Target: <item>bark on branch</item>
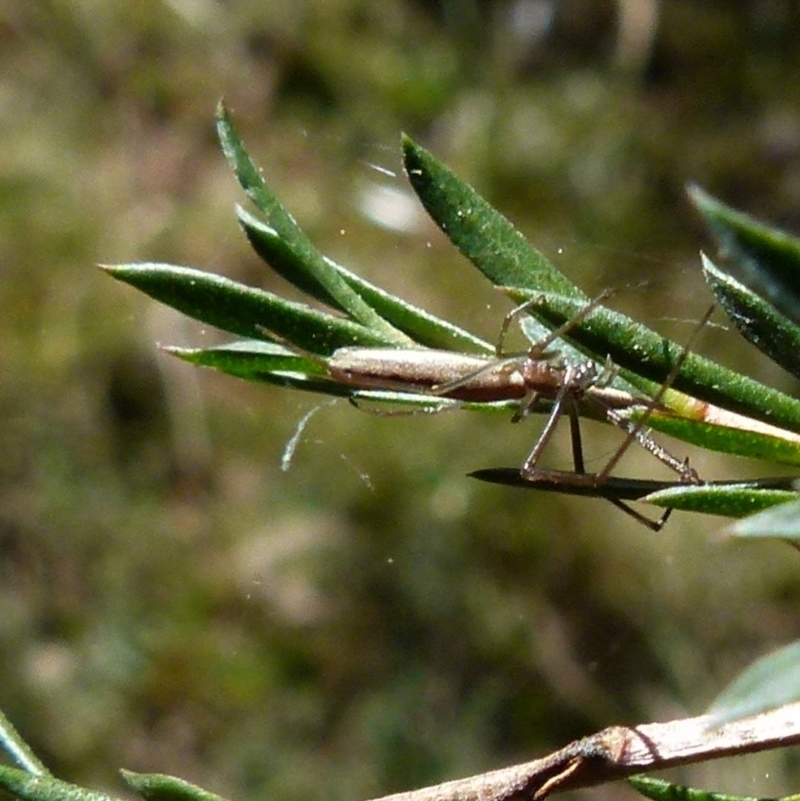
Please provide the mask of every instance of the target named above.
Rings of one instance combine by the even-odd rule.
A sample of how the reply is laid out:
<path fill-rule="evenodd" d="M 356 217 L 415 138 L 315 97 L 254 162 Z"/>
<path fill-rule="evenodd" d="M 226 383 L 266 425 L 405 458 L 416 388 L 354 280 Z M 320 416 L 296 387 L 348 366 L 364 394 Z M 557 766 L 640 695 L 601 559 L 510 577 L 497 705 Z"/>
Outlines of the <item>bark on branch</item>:
<path fill-rule="evenodd" d="M 750 753 L 800 743 L 800 703 L 795 703 L 763 714 L 713 727 L 708 715 L 664 723 L 644 724 L 632 727 L 614 726 L 573 742 L 541 759 L 418 790 L 385 796 L 373 801 L 538 801 L 551 794 L 626 778 L 630 775 L 728 756 Z"/>

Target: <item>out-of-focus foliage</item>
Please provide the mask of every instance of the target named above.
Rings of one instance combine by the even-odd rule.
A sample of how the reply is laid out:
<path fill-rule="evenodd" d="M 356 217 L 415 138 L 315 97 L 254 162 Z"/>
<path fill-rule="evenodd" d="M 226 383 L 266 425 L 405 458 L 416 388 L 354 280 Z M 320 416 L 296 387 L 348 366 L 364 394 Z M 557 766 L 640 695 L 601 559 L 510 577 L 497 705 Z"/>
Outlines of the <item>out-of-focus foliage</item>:
<path fill-rule="evenodd" d="M 213 139 L 211 111 L 223 95 L 277 192 L 323 251 L 493 341 L 507 307 L 466 276 L 448 247 L 382 170 L 399 169 L 399 130 L 408 130 L 499 207 L 589 295 L 608 285 L 620 288 L 619 304 L 679 340 L 692 326 L 660 318 L 696 319 L 710 300 L 699 276 L 698 224 L 682 194 L 691 178 L 728 203 L 797 232 L 800 228 L 799 14 L 791 3 L 418 2 L 325 1 L 80 3 L 9 0 L 0 11 L 0 252 L 2 319 L 0 518 L 0 706 L 58 775 L 93 786 L 111 786 L 116 767 L 173 773 L 231 798 L 354 799 L 476 771 L 540 752 L 602 725 L 697 712 L 754 656 L 797 635 L 797 558 L 781 544 L 718 544 L 707 521 L 685 514 L 655 538 L 592 500 L 563 501 L 477 485 L 463 474 L 479 466 L 519 461 L 535 436 L 534 420 L 517 427 L 460 413 L 431 418 L 373 418 L 343 405 L 323 408 L 309 421 L 288 474 L 279 470 L 281 451 L 314 399 L 198 372 L 158 354 L 154 342 L 208 345 L 213 338 L 102 277 L 92 264 L 150 259 L 198 266 L 251 284 L 270 283 L 230 215 L 239 194 Z M 723 779 L 687 782 L 782 796 L 789 780 L 777 755 L 769 761 L 725 764 Z M 710 333 L 702 347 L 788 392 L 794 388 L 722 331 Z M 734 478 L 748 471 L 732 460 L 697 464 L 704 476 Z M 599 458 L 617 442 L 600 431 L 592 449 Z M 646 457 L 622 467 L 630 476 L 651 469 Z M 623 289 L 648 278 L 651 289 Z"/>
<path fill-rule="evenodd" d="M 800 696 L 800 643 L 794 643 L 762 657 L 750 666 L 732 682 L 710 707 L 709 714 L 715 724 L 759 714 L 797 701 Z"/>

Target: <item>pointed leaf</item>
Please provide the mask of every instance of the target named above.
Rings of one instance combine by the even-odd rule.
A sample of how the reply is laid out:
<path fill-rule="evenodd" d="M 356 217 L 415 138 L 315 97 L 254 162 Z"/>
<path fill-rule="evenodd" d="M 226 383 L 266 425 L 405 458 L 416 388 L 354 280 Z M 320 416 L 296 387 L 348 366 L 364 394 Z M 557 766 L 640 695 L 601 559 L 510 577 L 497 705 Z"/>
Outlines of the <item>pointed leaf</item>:
<path fill-rule="evenodd" d="M 127 784 L 147 801 L 224 801 L 223 797 L 217 795 L 181 779 L 163 774 L 151 774 L 137 773 L 127 770 L 121 770 L 120 773 Z"/>
<path fill-rule="evenodd" d="M 492 346 L 467 331 L 439 318 L 392 295 L 359 277 L 342 266 L 325 257 L 329 265 L 382 317 L 417 343 L 430 347 L 482 353 L 494 352 Z M 259 255 L 279 274 L 302 291 L 335 308 L 339 307 L 335 299 L 316 282 L 308 280 L 307 274 L 296 255 L 277 232 L 239 207 L 236 214 L 251 244 Z"/>
<path fill-rule="evenodd" d="M 598 497 L 612 500 L 648 502 L 663 507 L 728 516 L 740 516 L 776 503 L 783 503 L 798 496 L 792 489 L 793 477 L 766 478 L 750 481 L 727 481 L 709 482 L 698 485 L 686 484 L 672 481 L 650 480 L 611 476 L 600 484 L 584 483 L 569 483 L 576 475 L 554 471 L 534 480 L 524 478 L 519 468 L 490 468 L 474 471 L 468 475 L 483 481 L 526 489 L 586 497 Z"/>
<path fill-rule="evenodd" d="M 788 489 L 759 487 L 745 481 L 738 485 L 716 486 L 711 482 L 704 485 L 680 485 L 658 491 L 645 496 L 640 500 L 661 507 L 731 517 L 742 517 L 772 506 L 797 499 L 797 493 Z"/>
<path fill-rule="evenodd" d="M 205 349 L 192 349 L 166 346 L 163 350 L 191 364 L 212 368 L 236 377 L 291 388 L 345 397 L 353 393 L 352 387 L 346 387 L 328 378 L 323 366 L 299 355 L 291 353 L 272 343 L 246 341 Z"/>
<path fill-rule="evenodd" d="M 735 679 L 731 684 L 713 703 L 709 709 L 710 725 L 719 725 L 726 722 L 759 714 L 800 700 L 800 642 L 795 642 L 757 660 Z"/>
<path fill-rule="evenodd" d="M 647 776 L 640 775 L 628 777 L 628 782 L 640 793 L 653 801 L 770 801 L 766 799 L 760 799 L 755 797 L 741 796 L 706 791 L 706 790 L 677 785 L 667 781 Z M 771 801 L 797 801 L 798 796 L 787 796 L 782 799 L 772 799 Z"/>
<path fill-rule="evenodd" d="M 430 216 L 464 256 L 470 260 L 496 286 L 512 286 L 553 291 L 584 302 L 588 300 L 581 290 L 560 273 L 512 224 L 473 189 L 462 181 L 429 152 L 404 135 L 402 140 L 405 170 L 413 187 Z"/>
<path fill-rule="evenodd" d="M 163 350 L 190 363 L 224 370 L 226 365 L 237 366 L 253 374 L 271 372 L 285 372 L 326 375 L 325 363 L 324 359 L 317 359 L 294 352 L 274 343 L 255 340 L 244 340 L 204 349 L 192 349 L 169 346 L 164 346 Z"/>
<path fill-rule="evenodd" d="M 262 329 L 266 329 L 310 352 L 328 355 L 338 348 L 356 344 L 366 346 L 394 344 L 394 339 L 353 322 L 321 312 L 303 304 L 293 303 L 268 292 L 243 285 L 221 276 L 189 268 L 165 264 L 143 263 L 102 267 L 108 274 L 139 289 L 159 301 L 203 322 L 232 333 L 248 337 L 267 338 Z"/>
<path fill-rule="evenodd" d="M 800 437 L 793 432 L 776 429 L 774 434 L 706 422 L 661 412 L 653 412 L 647 418 L 647 426 L 686 442 L 708 450 L 781 464 L 800 466 Z M 642 417 L 642 410 L 637 410 L 625 416 L 635 420 Z M 734 420 L 746 422 L 746 418 L 735 416 Z M 759 421 L 749 421 L 755 426 L 759 426 Z"/>
<path fill-rule="evenodd" d="M 386 338 L 399 344 L 409 344 L 407 339 L 384 320 L 354 292 L 314 246 L 293 218 L 267 186 L 259 170 L 246 152 L 233 122 L 222 102 L 217 107 L 217 133 L 224 153 L 232 167 L 242 187 L 258 209 L 265 215 L 268 225 L 276 232 L 298 259 L 298 264 L 305 268 L 309 281 L 317 283 L 336 304 L 355 320 L 370 328 L 383 333 Z"/>
<path fill-rule="evenodd" d="M 687 191 L 692 202 L 702 215 L 716 238 L 721 252 L 730 262 L 731 267 L 737 271 L 743 283 L 770 302 L 785 316 L 800 324 L 800 240 L 761 222 L 720 202 L 696 185 L 690 185 Z"/>
<path fill-rule="evenodd" d="M 0 747 L 15 763 L 19 767 L 31 774 L 38 775 L 49 775 L 50 772 L 35 754 L 3 712 L 0 710 Z"/>
<path fill-rule="evenodd" d="M 720 304 L 742 335 L 770 358 L 796 377 L 800 379 L 800 327 L 776 310 L 774 306 L 719 269 L 705 254 L 701 254 L 704 275 L 712 291 Z"/>

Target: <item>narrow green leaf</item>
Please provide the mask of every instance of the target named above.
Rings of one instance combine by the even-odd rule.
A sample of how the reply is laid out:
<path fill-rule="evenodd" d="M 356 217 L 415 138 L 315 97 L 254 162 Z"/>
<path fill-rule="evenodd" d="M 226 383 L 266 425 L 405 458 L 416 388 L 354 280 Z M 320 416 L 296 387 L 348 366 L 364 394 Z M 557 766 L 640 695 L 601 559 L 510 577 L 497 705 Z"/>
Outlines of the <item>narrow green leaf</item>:
<path fill-rule="evenodd" d="M 713 703 L 709 709 L 710 725 L 719 725 L 726 722 L 759 714 L 800 700 L 800 642 L 795 642 L 760 658 L 739 675 Z"/>
<path fill-rule="evenodd" d="M 781 799 L 760 799 L 755 797 L 741 796 L 719 793 L 679 785 L 660 779 L 641 775 L 628 777 L 628 782 L 643 795 L 653 801 L 797 801 L 798 796 L 787 796 Z"/>
<path fill-rule="evenodd" d="M 512 223 L 431 154 L 405 135 L 402 141 L 405 169 L 412 186 L 431 217 L 464 256 L 469 259 L 495 286 L 511 286 L 556 292 L 584 303 L 589 299 L 536 249 L 525 238 Z"/>
<path fill-rule="evenodd" d="M 687 189 L 690 199 L 703 217 L 717 240 L 721 253 L 729 260 L 731 267 L 737 271 L 742 282 L 773 304 L 782 314 L 800 325 L 800 240 L 773 227 L 760 222 L 749 215 L 731 208 L 713 197 L 696 185 L 690 185 Z"/>
<path fill-rule="evenodd" d="M 612 500 L 648 502 L 664 507 L 727 516 L 743 515 L 770 505 L 796 499 L 797 493 L 792 490 L 793 479 L 789 477 L 766 478 L 749 481 L 712 481 L 700 485 L 686 484 L 675 481 L 650 480 L 611 476 L 600 484 L 584 483 L 569 483 L 574 474 L 554 471 L 534 480 L 523 478 L 519 467 L 511 468 L 488 468 L 470 472 L 470 476 L 482 481 L 537 491 L 544 491 L 584 497 L 598 497 Z"/>
<path fill-rule="evenodd" d="M 310 276 L 302 259 L 291 247 L 290 243 L 273 228 L 237 204 L 235 208 L 238 221 L 254 250 L 275 272 L 305 294 L 344 313 L 342 305 L 314 278 Z"/>
<path fill-rule="evenodd" d="M 767 508 L 795 500 L 798 494 L 791 490 L 754 487 L 746 481 L 740 485 L 716 486 L 711 483 L 704 485 L 679 485 L 652 493 L 640 499 L 644 502 L 666 508 L 731 517 L 742 517 Z"/>
<path fill-rule="evenodd" d="M 312 375 L 326 375 L 325 360 L 293 352 L 275 343 L 256 340 L 244 340 L 204 349 L 192 349 L 169 346 L 164 346 L 163 350 L 188 362 L 198 365 L 224 369 L 228 362 L 246 368 L 254 373 L 279 372 L 302 373 Z"/>
<path fill-rule="evenodd" d="M 35 754 L 3 712 L 0 709 L 0 748 L 5 751 L 18 767 L 34 775 L 45 776 L 51 773 Z"/>
<path fill-rule="evenodd" d="M 30 772 L 6 766 L 0 766 L 0 789 L 4 790 L 22 801 L 120 801 L 111 796 L 56 779 L 51 776 L 34 775 Z"/>
<path fill-rule="evenodd" d="M 705 254 L 701 254 L 704 275 L 712 291 L 720 304 L 742 335 L 770 358 L 796 377 L 800 379 L 800 327 L 776 310 L 774 306 L 717 267 Z"/>
<path fill-rule="evenodd" d="M 647 426 L 686 442 L 708 450 L 786 465 L 800 466 L 800 438 L 792 432 L 787 431 L 784 437 L 722 425 L 715 424 L 659 412 L 654 412 L 647 417 Z M 628 416 L 634 420 L 640 417 L 642 413 L 638 410 Z"/>
<path fill-rule="evenodd" d="M 346 387 L 326 377 L 324 366 L 273 344 L 253 340 L 204 349 L 192 349 L 167 346 L 163 350 L 193 365 L 208 367 L 242 379 L 263 382 L 285 387 L 346 397 L 353 393 L 352 387 Z"/>
<path fill-rule="evenodd" d="M 584 320 L 573 327 L 564 337 L 601 362 L 607 355 L 614 364 L 622 368 L 624 377 L 641 388 L 644 393 L 651 394 L 662 384 L 684 352 L 686 346 L 665 338 L 645 326 L 618 312 L 599 306 Z M 696 354 L 688 353 L 673 386 L 687 395 L 791 431 L 800 432 L 800 401 Z M 544 319 L 550 327 L 557 327 L 574 318 L 585 306 L 585 302 L 573 300 L 555 293 L 508 287 L 505 291 L 518 303 L 537 300 L 530 312 Z M 636 379 L 644 379 L 650 383 L 643 383 Z"/>
<path fill-rule="evenodd" d="M 144 263 L 101 267 L 114 277 L 139 289 L 155 299 L 195 319 L 231 333 L 247 337 L 266 338 L 263 328 L 309 352 L 328 355 L 338 348 L 350 345 L 372 346 L 397 344 L 395 339 L 356 323 L 324 313 L 305 305 L 288 301 L 271 293 L 240 284 L 224 277 L 185 267 L 165 264 Z"/>
<path fill-rule="evenodd" d="M 266 185 L 262 175 L 247 153 L 230 116 L 221 101 L 216 111 L 217 133 L 224 153 L 232 167 L 239 183 L 258 209 L 265 215 L 268 225 L 273 229 L 298 259 L 298 264 L 305 268 L 309 281 L 315 282 L 351 317 L 365 326 L 380 332 L 389 340 L 399 345 L 409 345 L 408 339 L 384 320 L 354 292 L 314 246 L 290 214 Z"/>
<path fill-rule="evenodd" d="M 223 797 L 217 795 L 201 788 L 184 780 L 164 774 L 150 774 L 138 773 L 127 770 L 121 770 L 120 773 L 127 784 L 147 801 L 224 801 Z"/>
<path fill-rule="evenodd" d="M 366 281 L 345 268 L 325 257 L 327 261 L 351 287 L 382 317 L 417 343 L 430 347 L 470 352 L 489 353 L 493 351 L 492 346 L 469 332 L 414 306 Z M 335 299 L 315 281 L 309 281 L 300 261 L 277 232 L 242 209 L 236 208 L 239 220 L 253 248 L 275 271 L 302 291 L 322 302 L 340 308 Z"/>
<path fill-rule="evenodd" d="M 778 538 L 795 542 L 800 542 L 800 501 L 794 501 L 749 517 L 730 525 L 725 530 L 727 534 L 742 537 L 757 537 Z"/>

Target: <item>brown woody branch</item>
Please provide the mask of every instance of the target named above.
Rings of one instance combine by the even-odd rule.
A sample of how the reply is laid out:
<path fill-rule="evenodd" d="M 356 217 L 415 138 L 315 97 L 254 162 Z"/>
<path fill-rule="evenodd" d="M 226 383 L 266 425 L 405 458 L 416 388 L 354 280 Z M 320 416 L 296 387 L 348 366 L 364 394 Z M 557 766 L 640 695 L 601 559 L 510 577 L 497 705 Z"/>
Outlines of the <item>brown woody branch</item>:
<path fill-rule="evenodd" d="M 538 801 L 551 794 L 626 778 L 631 775 L 717 758 L 754 752 L 800 743 L 800 702 L 751 717 L 712 727 L 710 717 L 704 716 L 662 723 L 651 723 L 632 727 L 614 726 L 573 742 L 541 759 L 418 790 L 385 796 L 374 801 Z"/>

